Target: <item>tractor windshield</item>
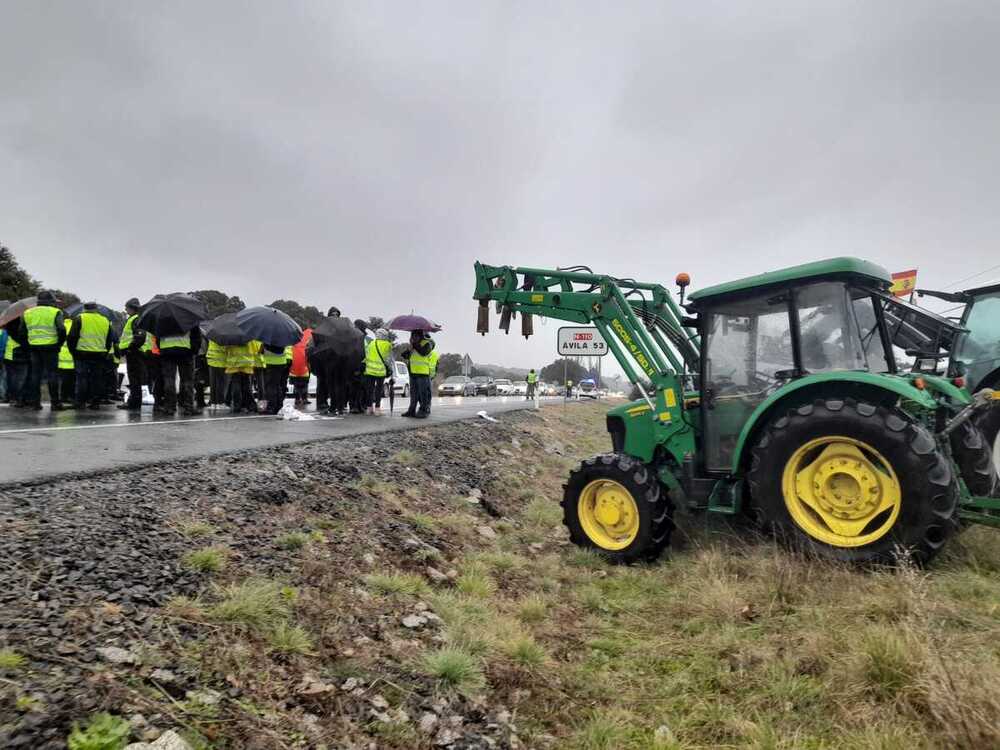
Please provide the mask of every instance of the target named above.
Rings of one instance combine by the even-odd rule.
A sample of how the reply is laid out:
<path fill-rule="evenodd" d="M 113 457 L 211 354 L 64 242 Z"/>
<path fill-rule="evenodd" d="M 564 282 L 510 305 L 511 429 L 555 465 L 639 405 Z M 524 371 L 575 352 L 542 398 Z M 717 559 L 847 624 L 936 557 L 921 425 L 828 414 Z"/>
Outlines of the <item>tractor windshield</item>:
<path fill-rule="evenodd" d="M 822 282 L 757 296 L 727 301 L 705 311 L 707 317 L 703 349 L 705 453 L 707 469 L 728 470 L 740 431 L 758 405 L 772 393 L 798 375 L 835 370 L 859 370 L 886 371 L 891 369 L 891 360 L 886 358 L 874 300 L 870 291 L 852 288 L 843 282 Z M 792 331 L 798 330 L 798 346 L 793 345 Z"/>
<path fill-rule="evenodd" d="M 958 338 L 954 355 L 955 361 L 963 363 L 970 388 L 977 389 L 983 378 L 1000 365 L 1000 290 L 988 294 L 974 297 L 965 315 L 963 323 L 967 331 Z"/>

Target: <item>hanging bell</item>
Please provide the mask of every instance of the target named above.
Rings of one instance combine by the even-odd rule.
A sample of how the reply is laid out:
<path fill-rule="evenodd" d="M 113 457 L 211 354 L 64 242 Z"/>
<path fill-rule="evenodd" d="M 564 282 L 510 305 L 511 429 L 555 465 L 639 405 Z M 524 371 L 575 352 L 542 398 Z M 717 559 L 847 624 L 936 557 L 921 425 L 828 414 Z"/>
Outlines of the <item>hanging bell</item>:
<path fill-rule="evenodd" d="M 510 306 L 505 305 L 501 311 L 499 326 L 499 330 L 504 330 L 505 334 L 509 334 L 509 329 L 513 312 Z"/>
<path fill-rule="evenodd" d="M 481 300 L 478 307 L 477 328 L 477 332 L 485 336 L 489 331 L 489 314 L 490 314 L 488 301 Z"/>

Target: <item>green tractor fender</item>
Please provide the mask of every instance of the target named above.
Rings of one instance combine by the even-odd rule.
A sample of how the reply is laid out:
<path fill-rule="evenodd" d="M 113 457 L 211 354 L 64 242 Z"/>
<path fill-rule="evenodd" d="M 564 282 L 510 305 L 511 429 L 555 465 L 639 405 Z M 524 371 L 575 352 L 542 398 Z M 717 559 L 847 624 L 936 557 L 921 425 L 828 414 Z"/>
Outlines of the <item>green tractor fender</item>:
<path fill-rule="evenodd" d="M 866 391 L 876 398 L 880 395 L 908 400 L 928 409 L 935 409 L 936 402 L 931 392 L 916 388 L 908 377 L 879 374 L 862 371 L 836 371 L 808 375 L 790 382 L 765 399 L 754 411 L 743 427 L 738 437 L 733 457 L 732 472 L 737 475 L 744 464 L 745 455 L 753 444 L 756 433 L 774 413 L 825 395 L 832 395 L 837 385 L 850 384 L 849 388 L 838 389 L 837 396 L 844 396 L 846 391 L 862 393 Z M 951 396 L 951 392 L 960 393 L 959 389 L 947 382 L 939 383 L 937 378 L 932 386 Z"/>

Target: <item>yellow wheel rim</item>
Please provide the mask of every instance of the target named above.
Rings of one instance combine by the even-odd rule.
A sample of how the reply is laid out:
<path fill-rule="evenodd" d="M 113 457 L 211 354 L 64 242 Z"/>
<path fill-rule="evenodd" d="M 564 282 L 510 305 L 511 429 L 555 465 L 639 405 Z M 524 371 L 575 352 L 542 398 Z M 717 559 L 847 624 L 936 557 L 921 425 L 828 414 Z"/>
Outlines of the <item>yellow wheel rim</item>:
<path fill-rule="evenodd" d="M 868 444 L 848 437 L 829 436 L 813 439 L 797 449 L 785 465 L 782 478 L 782 490 L 786 506 L 794 522 L 811 537 L 832 546 L 852 548 L 867 545 L 885 536 L 895 524 L 901 508 L 901 485 L 889 461 Z"/>
<path fill-rule="evenodd" d="M 613 480 L 599 479 L 591 482 L 584 487 L 580 494 L 578 502 L 578 516 L 583 530 L 592 542 L 603 549 L 615 551 L 628 547 L 636 538 L 639 528 L 639 514 L 638 507 L 631 493 L 621 484 Z"/>

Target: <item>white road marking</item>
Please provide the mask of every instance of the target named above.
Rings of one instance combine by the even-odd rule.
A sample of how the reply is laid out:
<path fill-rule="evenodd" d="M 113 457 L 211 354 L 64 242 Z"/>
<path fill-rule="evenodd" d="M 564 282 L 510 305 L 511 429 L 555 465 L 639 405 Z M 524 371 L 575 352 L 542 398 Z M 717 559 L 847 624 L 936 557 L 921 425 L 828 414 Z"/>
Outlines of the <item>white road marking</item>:
<path fill-rule="evenodd" d="M 164 426 L 195 423 L 211 423 L 223 421 L 230 421 L 254 419 L 270 419 L 280 421 L 273 415 L 245 415 L 247 416 L 207 417 L 187 419 L 178 419 L 159 421 L 150 421 L 81 425 L 39 427 L 4 429 L 0 430 L 0 435 L 11 434 L 80 430 L 110 428 L 120 428 L 144 426 Z M 320 421 L 343 420 L 343 417 L 318 416 L 313 413 L 309 413 L 314 419 L 302 421 Z M 481 398 L 479 402 L 507 404 L 507 396 L 499 399 L 492 399 Z M 440 404 L 446 408 L 450 406 L 459 406 L 463 403 L 461 397 L 456 397 L 453 403 Z M 300 420 L 288 420 L 298 423 Z"/>
<path fill-rule="evenodd" d="M 23 428 L 0 430 L 0 435 L 4 434 L 59 431 L 112 428 L 120 428 L 144 426 L 165 426 L 190 423 L 211 423 L 223 421 L 231 421 L 253 419 L 269 419 L 279 421 L 274 415 L 248 415 L 242 416 L 167 420 L 163 421 L 153 421 L 101 424 L 43 427 Z M 341 420 L 343 417 L 324 417 L 314 416 L 312 420 L 305 420 L 302 422 L 315 421 L 324 421 Z"/>

